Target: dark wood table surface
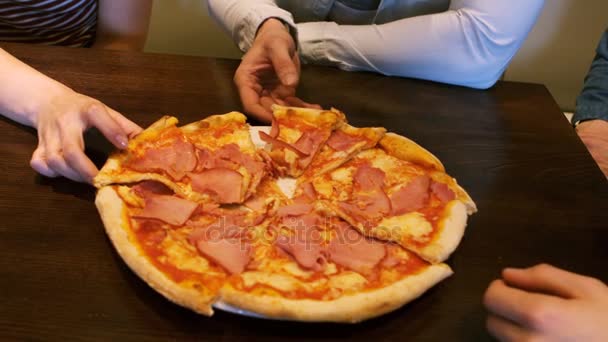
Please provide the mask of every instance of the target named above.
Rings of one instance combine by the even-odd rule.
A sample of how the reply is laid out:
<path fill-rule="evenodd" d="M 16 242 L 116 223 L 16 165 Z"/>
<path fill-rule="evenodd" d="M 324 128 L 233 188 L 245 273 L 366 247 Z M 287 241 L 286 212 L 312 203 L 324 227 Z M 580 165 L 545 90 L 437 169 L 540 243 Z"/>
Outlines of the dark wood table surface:
<path fill-rule="evenodd" d="M 164 299 L 129 270 L 107 238 L 93 202 L 96 189 L 64 179 L 48 179 L 37 175 L 29 166 L 30 156 L 37 144 L 36 131 L 0 118 L 0 340 L 12 339 L 69 340 L 234 340 L 334 339 L 371 340 L 387 339 L 449 341 L 460 340 L 475 341 L 491 339 L 485 330 L 485 312 L 480 301 L 487 286 L 505 266 L 528 266 L 545 261 L 608 281 L 608 191 L 607 182 L 543 85 L 502 82 L 486 92 L 420 81 L 384 77 L 366 73 L 348 73 L 328 68 L 304 67 L 300 93 L 304 99 L 344 110 L 352 124 L 360 126 L 382 126 L 410 137 L 436 154 L 478 204 L 479 212 L 470 218 L 467 232 L 459 248 L 448 261 L 456 274 L 403 308 L 385 316 L 355 325 L 294 323 L 252 319 L 218 311 L 212 318 L 199 316 Z M 231 79 L 238 61 L 193 57 L 26 46 L 6 44 L 2 47 L 27 63 L 76 90 L 99 99 L 145 127 L 164 114 L 174 114 L 184 123 L 241 108 Z M 112 147 L 96 131 L 85 135 L 89 155 L 101 166 Z"/>

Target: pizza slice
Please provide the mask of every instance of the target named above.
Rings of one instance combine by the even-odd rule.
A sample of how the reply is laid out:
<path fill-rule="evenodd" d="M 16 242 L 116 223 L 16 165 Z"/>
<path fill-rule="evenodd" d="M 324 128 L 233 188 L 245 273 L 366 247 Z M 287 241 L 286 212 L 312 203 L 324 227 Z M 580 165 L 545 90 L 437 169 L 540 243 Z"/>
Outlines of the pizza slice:
<path fill-rule="evenodd" d="M 411 301 L 442 280 L 453 273 L 446 264 L 431 265 L 414 254 L 397 245 L 365 237 L 347 223 L 336 217 L 327 216 L 312 205 L 300 202 L 289 204 L 278 209 L 277 214 L 268 228 L 272 243 L 258 249 L 251 267 L 237 277 L 230 278 L 220 292 L 221 302 L 270 317 L 308 321 L 359 322 L 394 310 Z"/>
<path fill-rule="evenodd" d="M 260 138 L 268 144 L 270 157 L 273 161 L 277 170 L 284 175 L 295 177 L 301 176 L 312 161 L 336 128 L 340 127 L 345 121 L 345 115 L 337 110 L 321 110 L 305 108 L 289 107 L 274 105 L 272 127 L 270 133 L 259 131 Z"/>
<path fill-rule="evenodd" d="M 268 171 L 264 160 L 252 142 L 245 116 L 236 112 L 223 115 L 215 115 L 181 127 L 177 126 L 178 120 L 173 117 L 165 116 L 150 126 L 128 144 L 128 148 L 112 155 L 94 180 L 95 186 L 100 187 L 111 184 L 122 184 L 148 180 L 155 180 L 165 184 L 182 197 L 194 200 L 211 201 L 222 204 L 241 203 L 254 194 L 258 185 Z"/>
<path fill-rule="evenodd" d="M 348 124 L 344 124 L 334 131 L 298 181 L 302 182 L 306 182 L 313 177 L 334 169 L 346 162 L 360 151 L 375 147 L 387 130 L 380 127 L 368 127 L 360 128 L 354 127 Z"/>
<path fill-rule="evenodd" d="M 172 301 L 202 314 L 209 315 L 213 314 L 212 305 L 217 299 L 219 291 L 230 278 L 242 273 L 247 269 L 257 248 L 264 243 L 265 235 L 260 233 L 266 219 L 285 199 L 273 180 L 268 179 L 263 181 L 258 192 L 242 206 L 221 206 L 215 203 L 200 203 L 179 196 L 161 182 L 153 181 L 144 181 L 132 184 L 105 186 L 98 191 L 96 203 L 107 233 L 119 254 L 132 270 L 152 287 Z"/>
<path fill-rule="evenodd" d="M 339 168 L 315 178 L 311 182 L 316 195 L 327 207 L 367 236 L 394 242 L 416 253 L 428 262 L 437 263 L 445 261 L 458 245 L 464 233 L 468 215 L 476 211 L 475 205 L 467 193 L 457 184 L 456 180 L 442 171 L 443 167 L 434 156 L 410 140 L 394 134 L 387 134 L 380 142 L 381 147 L 363 151 Z"/>

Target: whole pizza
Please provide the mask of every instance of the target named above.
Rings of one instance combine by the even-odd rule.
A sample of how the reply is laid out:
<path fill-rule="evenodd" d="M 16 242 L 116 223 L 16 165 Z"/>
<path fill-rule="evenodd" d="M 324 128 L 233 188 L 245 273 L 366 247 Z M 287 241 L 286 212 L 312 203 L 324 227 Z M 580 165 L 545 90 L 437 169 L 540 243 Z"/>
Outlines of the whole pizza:
<path fill-rule="evenodd" d="M 119 254 L 136 274 L 169 300 L 205 315 L 213 315 L 213 307 L 230 307 L 271 318 L 308 321 L 358 322 L 398 309 L 453 273 L 444 262 L 457 247 L 464 233 L 468 215 L 476 211 L 476 205 L 435 156 L 409 139 L 377 127 L 357 128 L 348 124 L 345 115 L 336 109 L 322 110 L 274 106 L 272 127 L 250 127 L 243 114 L 236 112 L 213 116 L 180 127 L 176 118 L 166 115 L 129 142 L 128 149 L 112 154 L 93 182 L 98 189 L 96 204 L 108 235 Z"/>

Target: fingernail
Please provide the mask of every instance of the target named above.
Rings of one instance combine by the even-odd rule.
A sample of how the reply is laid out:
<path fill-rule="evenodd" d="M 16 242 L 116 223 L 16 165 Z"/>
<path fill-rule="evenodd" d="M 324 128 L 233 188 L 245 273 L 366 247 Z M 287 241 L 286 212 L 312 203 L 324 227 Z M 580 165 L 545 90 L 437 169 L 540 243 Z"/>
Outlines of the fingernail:
<path fill-rule="evenodd" d="M 116 141 L 117 141 L 120 147 L 125 148 L 128 146 L 128 139 L 123 135 L 117 135 L 116 137 Z"/>
<path fill-rule="evenodd" d="M 286 74 L 284 78 L 285 85 L 295 85 L 295 84 L 297 81 L 297 76 L 293 74 Z"/>

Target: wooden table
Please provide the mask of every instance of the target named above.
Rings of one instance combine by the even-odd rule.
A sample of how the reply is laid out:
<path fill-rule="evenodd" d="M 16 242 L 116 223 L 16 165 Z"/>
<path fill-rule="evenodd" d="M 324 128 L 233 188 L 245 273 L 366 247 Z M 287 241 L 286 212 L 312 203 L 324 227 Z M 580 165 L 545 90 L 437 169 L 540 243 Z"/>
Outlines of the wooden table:
<path fill-rule="evenodd" d="M 434 152 L 477 202 L 480 211 L 471 218 L 464 240 L 449 261 L 456 274 L 397 312 L 356 325 L 304 324 L 251 319 L 217 311 L 213 318 L 202 317 L 168 302 L 132 273 L 116 253 L 106 236 L 93 202 L 95 189 L 63 179 L 48 179 L 38 176 L 27 164 L 37 142 L 34 130 L 0 119 L 0 339 L 173 340 L 191 339 L 272 340 L 322 338 L 430 340 L 437 341 L 458 340 L 475 341 L 489 339 L 484 327 L 485 313 L 481 303 L 483 291 L 505 266 L 529 266 L 543 261 L 608 280 L 608 187 L 605 179 L 543 85 L 503 82 L 487 92 L 411 80 L 384 77 L 365 73 L 349 73 L 327 68 L 307 67 L 304 71 L 300 95 L 309 101 L 344 109 L 353 125 L 382 126 L 410 137 Z M 204 58 L 11 45 L 3 45 L 9 52 L 43 72 L 115 108 L 144 127 L 166 113 L 174 114 L 184 123 L 200 119 L 206 115 L 241 109 L 231 79 L 238 62 Z M 96 132 L 87 135 L 88 154 L 101 165 L 111 148 Z"/>

